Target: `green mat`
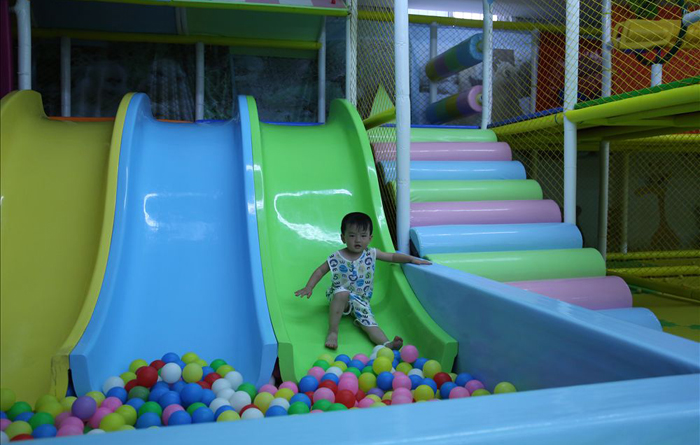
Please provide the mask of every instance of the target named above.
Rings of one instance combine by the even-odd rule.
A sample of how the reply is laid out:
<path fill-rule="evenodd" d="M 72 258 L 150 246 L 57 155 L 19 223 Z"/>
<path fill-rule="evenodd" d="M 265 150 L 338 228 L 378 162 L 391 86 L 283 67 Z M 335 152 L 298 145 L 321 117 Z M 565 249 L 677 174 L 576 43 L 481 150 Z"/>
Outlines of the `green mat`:
<path fill-rule="evenodd" d="M 521 200 L 540 200 L 544 198 L 540 185 L 533 180 L 419 180 L 411 182 L 411 202 L 461 201 Z M 396 182 L 392 182 L 388 185 L 395 194 Z"/>
<path fill-rule="evenodd" d="M 613 102 L 620 100 L 668 90 L 681 87 L 688 86 L 700 83 L 700 76 L 696 76 L 652 87 L 631 91 L 615 95 L 578 103 L 574 107 L 576 110 L 606 103 Z"/>

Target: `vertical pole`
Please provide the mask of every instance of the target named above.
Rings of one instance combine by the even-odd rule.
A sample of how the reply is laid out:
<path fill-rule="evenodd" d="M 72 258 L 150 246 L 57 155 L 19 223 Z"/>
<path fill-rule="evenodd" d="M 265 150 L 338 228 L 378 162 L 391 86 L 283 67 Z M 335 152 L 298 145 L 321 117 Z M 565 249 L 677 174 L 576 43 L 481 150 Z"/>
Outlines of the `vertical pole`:
<path fill-rule="evenodd" d="M 629 166 L 630 156 L 628 151 L 623 152 L 623 181 L 621 219 L 621 253 L 628 253 L 628 234 L 629 212 Z"/>
<path fill-rule="evenodd" d="M 531 86 L 530 93 L 531 97 L 530 104 L 530 112 L 535 114 L 536 110 L 537 89 L 538 79 L 539 48 L 539 30 L 533 30 L 531 36 L 532 34 L 531 53 Z"/>
<path fill-rule="evenodd" d="M 71 117 L 71 39 L 67 37 L 61 37 L 60 69 L 61 95 L 61 115 L 64 117 Z"/>
<path fill-rule="evenodd" d="M 17 16 L 18 28 L 18 84 L 19 90 L 28 90 L 32 88 L 31 69 L 31 29 L 30 6 L 29 0 L 17 0 L 14 9 Z"/>
<path fill-rule="evenodd" d="M 483 12 L 484 17 L 483 22 L 483 51 L 482 74 L 483 78 L 482 91 L 482 114 L 481 129 L 487 129 L 490 121 L 492 98 L 492 63 L 493 49 L 492 45 L 493 39 L 493 19 L 491 5 L 492 0 L 482 0 Z"/>
<path fill-rule="evenodd" d="M 351 103 L 356 106 L 357 102 L 357 29 L 358 24 L 357 17 L 357 12 L 358 8 L 357 4 L 358 0 L 349 0 L 345 3 L 349 6 L 349 14 L 346 21 L 346 74 L 345 97 Z"/>
<path fill-rule="evenodd" d="M 653 64 L 651 67 L 651 86 L 657 86 L 662 84 L 663 66 L 662 64 Z"/>
<path fill-rule="evenodd" d="M 402 252 L 409 253 L 410 208 L 410 136 L 411 116 L 410 112 L 409 45 L 408 5 L 407 0 L 394 0 L 395 34 L 396 118 L 397 160 L 397 249 Z"/>
<path fill-rule="evenodd" d="M 599 210 L 598 233 L 598 249 L 605 260 L 607 253 L 607 238 L 609 195 L 609 167 L 610 145 L 610 141 L 601 141 L 599 152 L 599 168 L 600 172 L 599 189 Z M 611 39 L 611 0 L 603 0 L 602 9 L 602 74 L 601 97 L 607 97 L 611 95 L 611 70 L 612 66 L 611 53 L 612 44 Z"/>
<path fill-rule="evenodd" d="M 195 96 L 196 100 L 195 107 L 195 121 L 204 119 L 204 82 L 205 76 L 204 71 L 205 67 L 204 48 L 204 44 L 201 42 L 197 42 L 195 47 L 196 51 L 196 75 Z"/>
<path fill-rule="evenodd" d="M 565 111 L 572 110 L 577 101 L 578 87 L 578 58 L 579 36 L 579 0 L 566 0 L 566 41 L 565 64 L 564 107 Z M 570 121 L 565 116 L 564 123 L 564 222 L 576 225 L 576 216 L 577 132 L 576 124 Z"/>
<path fill-rule="evenodd" d="M 319 38 L 320 47 L 318 53 L 318 123 L 325 123 L 326 109 L 326 20 L 324 16 L 321 31 Z"/>
<path fill-rule="evenodd" d="M 432 22 L 430 26 L 430 37 L 429 56 L 429 60 L 431 60 L 437 56 L 438 52 L 438 25 L 436 22 Z M 437 83 L 430 81 L 429 87 L 430 87 L 429 93 L 430 103 L 433 103 L 437 101 Z"/>

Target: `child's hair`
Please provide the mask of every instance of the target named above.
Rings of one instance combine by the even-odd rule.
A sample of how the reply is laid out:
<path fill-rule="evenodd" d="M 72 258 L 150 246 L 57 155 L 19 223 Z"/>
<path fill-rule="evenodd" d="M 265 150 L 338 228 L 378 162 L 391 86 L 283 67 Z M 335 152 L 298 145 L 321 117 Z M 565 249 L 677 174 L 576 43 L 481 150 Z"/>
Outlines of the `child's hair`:
<path fill-rule="evenodd" d="M 373 225 L 372 220 L 367 214 L 359 212 L 353 212 L 344 216 L 344 217 L 341 223 L 341 233 L 345 233 L 346 229 L 350 226 L 355 226 L 361 230 L 369 230 L 371 236 L 373 232 Z"/>

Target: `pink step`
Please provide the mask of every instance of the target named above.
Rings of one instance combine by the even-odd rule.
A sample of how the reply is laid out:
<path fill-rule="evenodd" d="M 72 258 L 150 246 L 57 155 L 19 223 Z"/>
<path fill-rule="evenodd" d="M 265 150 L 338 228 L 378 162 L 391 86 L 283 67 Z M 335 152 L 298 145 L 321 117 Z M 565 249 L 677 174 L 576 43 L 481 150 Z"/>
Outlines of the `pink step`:
<path fill-rule="evenodd" d="M 437 202 L 411 203 L 411 227 L 442 225 L 480 224 L 513 224 L 562 222 L 560 207 L 553 200 L 505 200 L 503 201 Z"/>
<path fill-rule="evenodd" d="M 411 142 L 411 160 L 416 161 L 512 161 L 512 156 L 511 149 L 507 143 L 503 142 Z M 395 160 L 396 152 L 395 143 L 372 143 L 376 161 L 390 161 Z"/>
<path fill-rule="evenodd" d="M 623 279 L 615 276 L 607 276 L 603 277 L 579 278 L 513 282 L 505 283 L 525 290 L 593 310 L 628 308 L 632 307 L 632 296 L 628 286 Z"/>

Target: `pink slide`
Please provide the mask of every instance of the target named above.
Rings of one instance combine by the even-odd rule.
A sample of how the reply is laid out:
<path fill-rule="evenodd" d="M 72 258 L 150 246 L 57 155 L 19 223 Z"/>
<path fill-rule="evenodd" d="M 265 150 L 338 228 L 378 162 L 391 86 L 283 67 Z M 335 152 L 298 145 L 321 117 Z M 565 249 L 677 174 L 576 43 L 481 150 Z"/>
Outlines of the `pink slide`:
<path fill-rule="evenodd" d="M 512 161 L 512 156 L 511 149 L 507 143 L 503 142 L 411 142 L 411 161 Z M 395 160 L 396 149 L 394 143 L 374 143 L 372 145 L 376 162 Z"/>

